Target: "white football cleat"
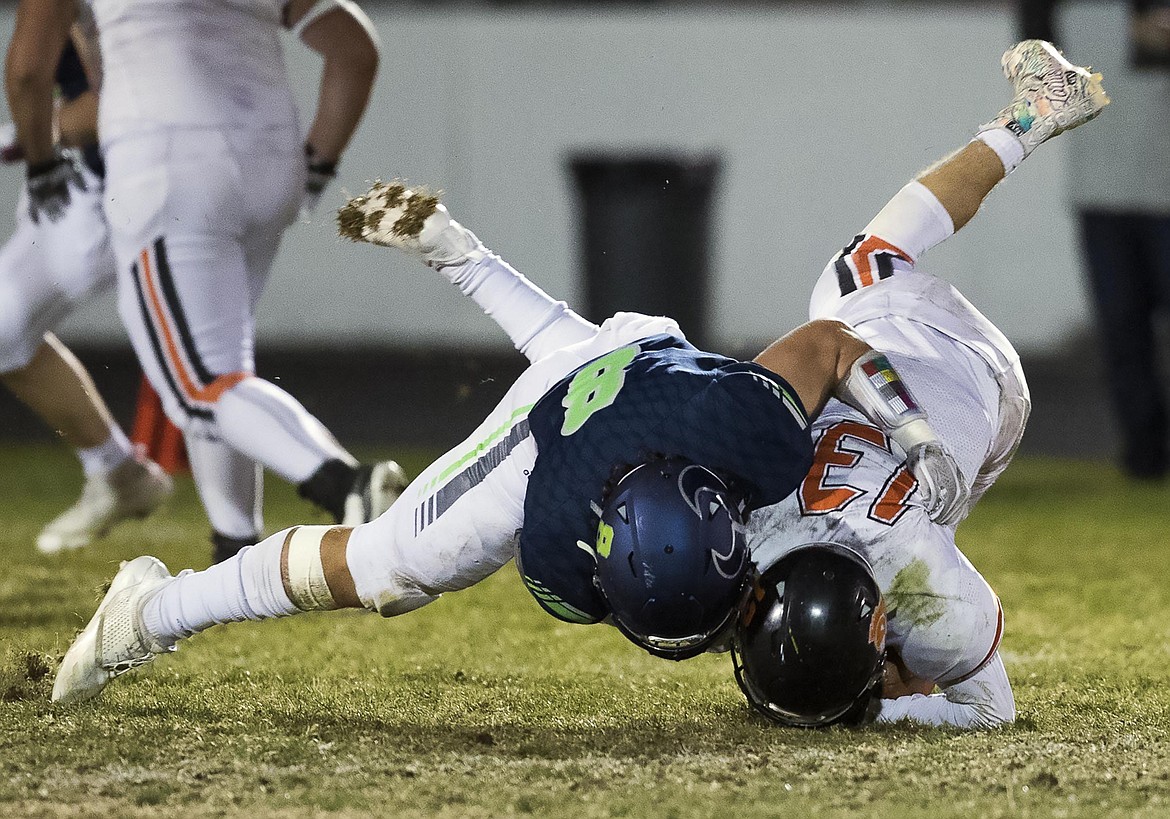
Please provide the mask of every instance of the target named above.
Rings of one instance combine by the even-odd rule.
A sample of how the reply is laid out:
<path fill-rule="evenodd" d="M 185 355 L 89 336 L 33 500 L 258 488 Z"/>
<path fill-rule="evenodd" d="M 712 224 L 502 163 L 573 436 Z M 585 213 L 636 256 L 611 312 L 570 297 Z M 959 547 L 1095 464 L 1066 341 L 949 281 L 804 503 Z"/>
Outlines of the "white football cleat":
<path fill-rule="evenodd" d="M 38 550 L 47 554 L 84 547 L 107 534 L 114 525 L 126 519 L 147 517 L 173 493 L 173 481 L 160 466 L 139 453 L 135 453 L 107 475 L 92 475 L 87 478 L 81 496 L 76 503 L 48 524 L 38 536 L 36 543 Z"/>
<path fill-rule="evenodd" d="M 1026 157 L 1041 143 L 1065 131 L 1070 130 L 1095 118 L 1110 101 L 1101 86 L 1102 75 L 1072 64 L 1050 43 L 1040 40 L 1025 40 L 1004 53 L 1001 60 L 1004 75 L 1012 84 L 1016 92 L 1012 103 L 993 120 L 980 127 L 979 132 L 1000 127 L 1008 129 L 1020 140 Z"/>
<path fill-rule="evenodd" d="M 352 527 L 374 520 L 387 510 L 402 493 L 410 482 L 398 462 L 390 461 L 361 466 L 352 488 L 346 499 L 343 518 L 340 525 Z"/>
<path fill-rule="evenodd" d="M 51 701 L 67 704 L 85 701 L 99 695 L 111 679 L 150 661 L 159 654 L 174 650 L 174 646 L 162 646 L 145 634 L 140 624 L 142 608 L 153 593 L 173 579 L 164 564 L 155 557 L 143 556 L 122 564 L 94 615 L 66 652 L 56 676 Z"/>
<path fill-rule="evenodd" d="M 473 233 L 451 217 L 436 195 L 408 189 L 400 182 L 385 183 L 376 182 L 368 193 L 352 199 L 338 211 L 339 234 L 348 239 L 402 249 L 417 256 L 427 265 L 436 269 L 483 259 L 489 252 Z"/>

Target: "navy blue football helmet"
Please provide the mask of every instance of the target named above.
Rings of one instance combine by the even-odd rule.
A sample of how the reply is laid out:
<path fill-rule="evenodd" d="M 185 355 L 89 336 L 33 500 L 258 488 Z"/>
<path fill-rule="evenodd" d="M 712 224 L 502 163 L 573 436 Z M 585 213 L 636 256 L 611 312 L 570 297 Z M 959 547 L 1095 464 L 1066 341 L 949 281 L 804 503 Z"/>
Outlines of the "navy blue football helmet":
<path fill-rule="evenodd" d="M 732 654 L 736 680 L 752 706 L 763 715 L 785 726 L 821 727 L 839 723 L 864 723 L 881 696 L 885 654 L 886 608 L 869 563 L 856 552 L 834 543 L 814 543 L 795 548 L 763 573 L 733 636 Z"/>
<path fill-rule="evenodd" d="M 627 638 L 656 656 L 679 661 L 698 655 L 729 634 L 750 589 L 750 563 L 740 499 L 713 471 L 681 458 L 669 458 L 640 465 L 621 478 L 601 509 L 596 550 L 597 565 L 594 580 L 610 611 L 612 621 Z"/>

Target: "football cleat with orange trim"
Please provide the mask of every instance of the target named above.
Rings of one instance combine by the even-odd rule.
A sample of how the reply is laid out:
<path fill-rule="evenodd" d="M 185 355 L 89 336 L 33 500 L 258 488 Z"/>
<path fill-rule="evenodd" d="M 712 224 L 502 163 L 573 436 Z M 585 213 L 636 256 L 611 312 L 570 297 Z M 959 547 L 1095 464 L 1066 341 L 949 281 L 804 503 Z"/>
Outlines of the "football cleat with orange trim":
<path fill-rule="evenodd" d="M 1006 128 L 1018 138 L 1027 156 L 1040 144 L 1057 135 L 1087 122 L 1096 117 L 1109 100 L 1102 87 L 1100 74 L 1072 64 L 1050 43 L 1042 40 L 1025 40 L 1004 53 L 1001 62 L 1004 74 L 1014 87 L 1015 96 L 1011 104 L 1000 112 L 997 117 L 979 128 L 980 132 L 996 128 Z"/>

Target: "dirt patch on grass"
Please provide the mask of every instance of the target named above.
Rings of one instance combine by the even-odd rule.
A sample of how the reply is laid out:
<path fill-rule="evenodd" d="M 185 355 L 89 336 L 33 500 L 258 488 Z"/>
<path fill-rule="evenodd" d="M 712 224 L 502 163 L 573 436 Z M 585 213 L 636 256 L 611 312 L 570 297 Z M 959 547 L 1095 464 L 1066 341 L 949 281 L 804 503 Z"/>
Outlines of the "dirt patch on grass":
<path fill-rule="evenodd" d="M 21 651 L 8 651 L 0 663 L 0 701 L 7 702 L 34 701 L 34 700 L 47 701 L 51 693 L 52 681 L 52 663 L 47 656 L 35 652 Z"/>

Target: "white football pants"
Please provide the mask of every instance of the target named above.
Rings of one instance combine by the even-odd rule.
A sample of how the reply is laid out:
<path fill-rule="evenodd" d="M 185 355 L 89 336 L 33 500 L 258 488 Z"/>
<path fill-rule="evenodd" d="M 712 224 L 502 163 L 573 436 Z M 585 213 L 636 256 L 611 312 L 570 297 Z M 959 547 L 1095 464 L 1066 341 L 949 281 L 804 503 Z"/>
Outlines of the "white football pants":
<path fill-rule="evenodd" d="M 87 190 L 71 189 L 71 201 L 62 218 L 55 222 L 43 218 L 35 224 L 29 215 L 27 191 L 23 189 L 17 205 L 14 233 L 0 250 L 0 374 L 20 369 L 29 363 L 46 333 L 52 330 L 81 303 L 115 282 L 115 262 L 107 225 L 102 209 L 103 182 L 86 168 L 82 168 Z"/>
<path fill-rule="evenodd" d="M 303 195 L 304 171 L 301 136 L 292 128 L 251 131 L 209 129 L 161 130 L 118 139 L 105 147 L 107 167 L 107 210 L 118 264 L 119 308 L 142 366 L 160 396 L 168 416 L 189 435 L 225 443 L 238 453 L 235 472 L 243 473 L 247 460 L 255 460 L 296 484 L 306 479 L 327 459 L 353 460 L 314 417 L 287 393 L 254 376 L 254 308 L 266 282 L 283 230 L 295 217 Z M 239 521 L 253 515 L 249 504 L 241 504 Z"/>

